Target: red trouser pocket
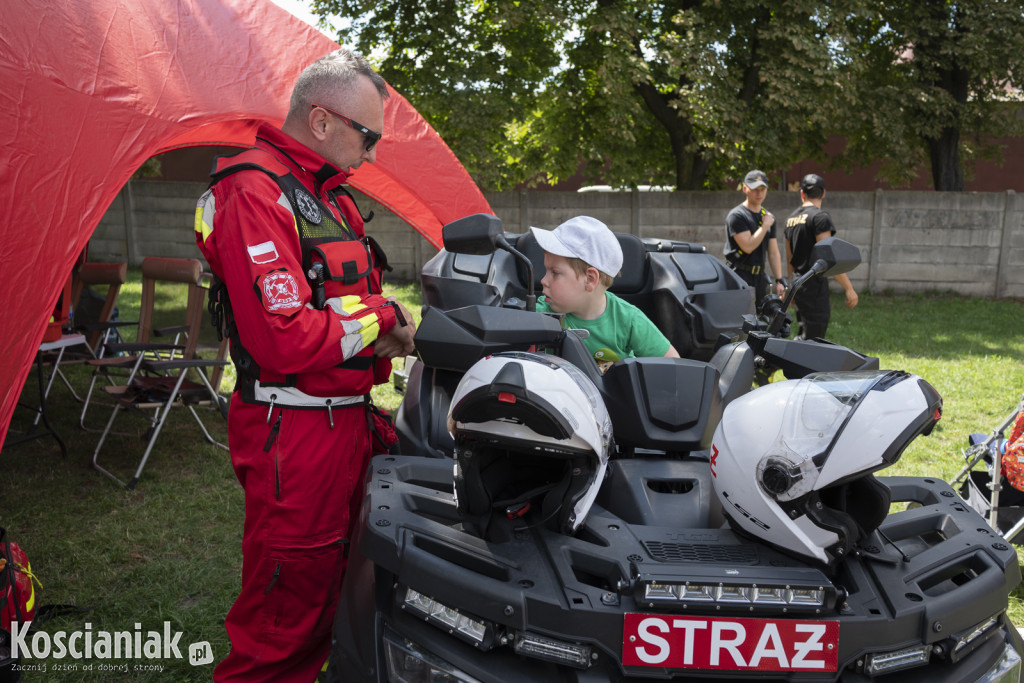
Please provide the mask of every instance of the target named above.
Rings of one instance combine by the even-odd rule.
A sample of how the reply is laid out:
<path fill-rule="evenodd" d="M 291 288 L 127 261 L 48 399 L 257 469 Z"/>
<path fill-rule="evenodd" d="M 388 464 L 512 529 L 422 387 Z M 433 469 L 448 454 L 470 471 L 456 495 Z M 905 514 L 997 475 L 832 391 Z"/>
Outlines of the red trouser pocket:
<path fill-rule="evenodd" d="M 265 598 L 262 605 L 262 622 L 268 632 L 290 635 L 305 634 L 318 635 L 329 632 L 332 626 L 334 608 L 338 599 L 345 560 L 344 553 L 346 541 L 340 539 L 320 545 L 304 545 L 297 541 L 280 544 L 270 543 L 266 554 L 261 560 L 257 574 L 264 587 Z"/>

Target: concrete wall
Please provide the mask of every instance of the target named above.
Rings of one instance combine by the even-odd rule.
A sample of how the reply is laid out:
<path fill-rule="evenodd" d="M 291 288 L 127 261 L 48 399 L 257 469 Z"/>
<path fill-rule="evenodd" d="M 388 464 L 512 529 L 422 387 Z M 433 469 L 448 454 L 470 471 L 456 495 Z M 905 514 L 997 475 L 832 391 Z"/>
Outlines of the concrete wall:
<path fill-rule="evenodd" d="M 864 261 L 850 276 L 858 291 L 891 289 L 900 292 L 939 289 L 979 296 L 1024 297 L 1024 196 L 1013 193 L 952 193 L 879 191 L 871 192 L 836 192 L 827 194 L 824 208 L 830 212 L 842 238 L 859 246 Z M 743 199 L 739 192 L 545 192 L 490 193 L 487 199 L 509 232 L 523 232 L 533 225 L 550 229 L 574 215 L 589 214 L 605 222 L 614 231 L 700 243 L 721 258 L 725 214 Z M 90 241 L 90 259 L 104 261 L 127 261 L 136 266 L 145 255 L 199 256 L 192 230 L 194 207 L 206 184 L 139 180 L 125 187 L 107 212 Z M 356 193 L 361 212 L 375 214 L 367 229 L 382 243 L 394 268 L 392 280 L 414 280 L 422 264 L 438 251 L 384 207 Z M 798 193 L 770 192 L 765 206 L 782 222 L 799 203 Z"/>

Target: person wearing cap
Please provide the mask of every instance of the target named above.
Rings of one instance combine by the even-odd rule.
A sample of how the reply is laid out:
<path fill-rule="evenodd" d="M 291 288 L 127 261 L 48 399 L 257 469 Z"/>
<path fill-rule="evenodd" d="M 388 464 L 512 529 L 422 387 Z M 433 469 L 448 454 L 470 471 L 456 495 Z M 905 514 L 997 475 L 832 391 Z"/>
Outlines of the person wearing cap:
<path fill-rule="evenodd" d="M 578 216 L 563 223 L 552 231 L 531 227 L 532 232 L 545 253 L 544 264 L 546 272 L 542 280 L 543 294 L 537 305 L 537 311 L 563 314 L 562 324 L 565 329 L 585 329 L 590 333 L 583 341 L 603 371 L 613 362 L 630 357 L 679 357 L 678 353 L 668 340 L 640 309 L 607 291 L 620 271 L 623 261 L 622 249 L 615 235 L 599 220 L 586 216 Z"/>
<path fill-rule="evenodd" d="M 745 176 L 742 189 L 746 197 L 745 201 L 731 210 L 726 219 L 727 239 L 724 252 L 726 261 L 743 281 L 755 288 L 755 305 L 759 305 L 768 291 L 769 283 L 765 270 L 766 260 L 775 278 L 775 293 L 781 296 L 786 286 L 782 274 L 780 253 L 776 239 L 775 216 L 762 207 L 768 190 L 766 174 L 759 170 L 752 170 Z"/>
<path fill-rule="evenodd" d="M 788 217 L 784 231 L 790 277 L 803 275 L 812 266 L 811 251 L 815 243 L 836 233 L 836 229 L 829 214 L 821 209 L 825 191 L 824 179 L 818 174 L 808 174 L 800 182 L 801 206 Z M 794 298 L 796 306 L 799 333 L 797 339 L 825 338 L 830 318 L 829 286 L 826 278 L 815 277 L 803 285 L 797 292 Z M 846 274 L 834 276 L 844 290 L 846 306 L 852 308 L 858 304 L 858 296 Z"/>

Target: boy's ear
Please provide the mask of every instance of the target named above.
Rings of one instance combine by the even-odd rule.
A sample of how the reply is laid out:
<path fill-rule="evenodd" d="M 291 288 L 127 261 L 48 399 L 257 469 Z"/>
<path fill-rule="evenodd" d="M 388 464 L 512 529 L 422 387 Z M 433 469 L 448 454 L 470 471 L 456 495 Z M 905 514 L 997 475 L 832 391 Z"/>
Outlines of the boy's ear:
<path fill-rule="evenodd" d="M 600 283 L 600 273 L 595 267 L 591 266 L 587 268 L 585 275 L 585 289 L 589 292 L 594 291 Z"/>

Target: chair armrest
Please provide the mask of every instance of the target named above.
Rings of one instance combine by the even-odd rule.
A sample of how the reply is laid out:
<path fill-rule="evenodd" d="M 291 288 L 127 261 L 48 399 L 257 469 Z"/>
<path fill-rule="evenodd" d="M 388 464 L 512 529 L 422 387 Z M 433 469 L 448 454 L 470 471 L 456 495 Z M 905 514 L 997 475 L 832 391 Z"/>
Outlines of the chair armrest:
<path fill-rule="evenodd" d="M 109 352 L 114 353 L 118 353 L 122 352 L 135 354 L 150 351 L 167 351 L 184 350 L 185 347 L 181 345 L 169 344 L 145 343 L 135 342 L 137 343 L 127 343 L 107 344 L 104 348 Z"/>
<path fill-rule="evenodd" d="M 96 367 L 129 368 L 134 366 L 138 360 L 138 356 L 113 356 L 93 359 L 87 359 L 86 363 L 91 366 Z"/>
<path fill-rule="evenodd" d="M 189 330 L 188 326 L 173 326 L 169 327 L 166 327 L 153 330 L 153 335 L 158 336 L 172 336 L 176 334 L 187 332 Z"/>
<path fill-rule="evenodd" d="M 228 365 L 232 361 L 222 360 L 213 360 L 193 359 L 191 360 L 153 361 L 145 361 L 144 364 L 147 369 L 156 370 L 167 370 L 187 368 L 224 366 Z"/>

